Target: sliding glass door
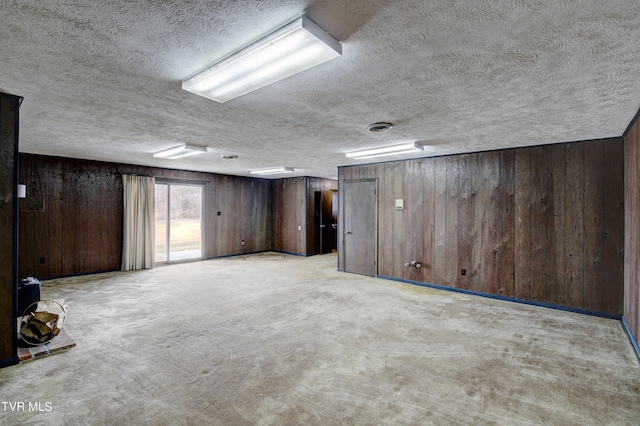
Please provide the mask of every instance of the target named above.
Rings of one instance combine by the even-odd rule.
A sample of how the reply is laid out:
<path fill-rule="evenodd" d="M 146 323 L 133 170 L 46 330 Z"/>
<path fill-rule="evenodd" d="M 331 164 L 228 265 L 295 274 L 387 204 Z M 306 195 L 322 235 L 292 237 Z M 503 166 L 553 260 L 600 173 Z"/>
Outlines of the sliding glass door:
<path fill-rule="evenodd" d="M 158 263 L 197 259 L 202 258 L 202 209 L 203 187 L 199 185 L 157 182 L 155 188 L 155 262 Z"/>

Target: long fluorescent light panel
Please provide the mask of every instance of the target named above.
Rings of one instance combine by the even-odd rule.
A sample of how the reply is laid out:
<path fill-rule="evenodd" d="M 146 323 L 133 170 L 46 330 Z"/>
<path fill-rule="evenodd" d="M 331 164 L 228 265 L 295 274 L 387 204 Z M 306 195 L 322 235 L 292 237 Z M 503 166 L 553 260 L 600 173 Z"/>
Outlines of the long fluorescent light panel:
<path fill-rule="evenodd" d="M 181 83 L 183 89 L 218 102 L 222 103 L 240 96 L 337 57 L 342 53 L 341 43 L 305 15 L 301 17 L 241 50 L 201 71 Z"/>
<path fill-rule="evenodd" d="M 279 167 L 281 168 L 276 168 L 260 170 L 251 171 L 250 174 L 262 175 L 280 174 L 285 173 L 292 173 L 296 170 L 295 169 L 291 167 Z"/>
<path fill-rule="evenodd" d="M 345 156 L 354 159 L 366 159 L 384 156 L 401 154 L 422 151 L 424 150 L 424 146 L 416 142 L 383 147 L 346 153 Z"/>
<path fill-rule="evenodd" d="M 178 146 L 165 150 L 152 154 L 154 158 L 177 159 L 194 155 L 202 154 L 207 152 L 207 148 L 205 147 L 187 144 L 183 144 Z"/>

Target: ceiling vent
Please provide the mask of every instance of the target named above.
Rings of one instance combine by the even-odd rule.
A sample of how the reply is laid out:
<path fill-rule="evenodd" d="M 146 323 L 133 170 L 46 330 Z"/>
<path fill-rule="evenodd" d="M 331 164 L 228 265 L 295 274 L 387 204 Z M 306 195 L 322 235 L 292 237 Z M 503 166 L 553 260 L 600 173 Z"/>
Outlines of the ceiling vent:
<path fill-rule="evenodd" d="M 377 133 L 378 132 L 382 132 L 390 129 L 394 126 L 393 125 L 392 123 L 384 122 L 379 122 L 369 125 L 368 130 L 371 132 Z"/>

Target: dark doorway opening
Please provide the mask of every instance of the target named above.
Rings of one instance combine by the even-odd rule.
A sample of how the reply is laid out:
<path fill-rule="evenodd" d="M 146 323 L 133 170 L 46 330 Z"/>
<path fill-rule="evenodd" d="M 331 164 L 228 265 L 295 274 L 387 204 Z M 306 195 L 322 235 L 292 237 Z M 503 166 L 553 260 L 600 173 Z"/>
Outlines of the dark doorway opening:
<path fill-rule="evenodd" d="M 314 196 L 314 231 L 316 244 L 315 251 L 318 254 L 323 254 L 330 253 L 337 248 L 337 191 L 329 190 L 327 191 L 315 191 Z M 334 201 L 336 206 L 334 209 Z"/>

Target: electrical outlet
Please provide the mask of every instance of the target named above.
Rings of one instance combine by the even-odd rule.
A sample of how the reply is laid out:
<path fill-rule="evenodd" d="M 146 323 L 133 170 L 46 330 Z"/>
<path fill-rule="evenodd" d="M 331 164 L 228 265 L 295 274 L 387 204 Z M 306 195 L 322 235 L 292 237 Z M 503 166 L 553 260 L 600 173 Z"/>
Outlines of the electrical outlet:
<path fill-rule="evenodd" d="M 40 257 L 39 262 L 41 263 L 39 264 L 44 264 L 45 262 L 45 257 Z"/>
<path fill-rule="evenodd" d="M 241 245 L 244 246 L 245 246 L 245 240 L 241 240 Z"/>
<path fill-rule="evenodd" d="M 466 269 L 461 269 L 461 275 L 464 275 L 462 276 L 466 275 Z"/>

